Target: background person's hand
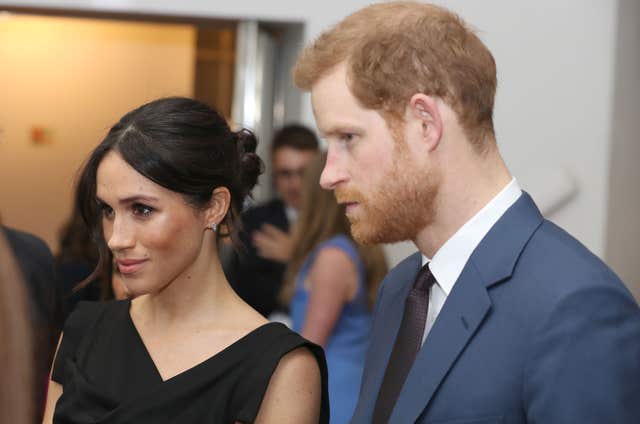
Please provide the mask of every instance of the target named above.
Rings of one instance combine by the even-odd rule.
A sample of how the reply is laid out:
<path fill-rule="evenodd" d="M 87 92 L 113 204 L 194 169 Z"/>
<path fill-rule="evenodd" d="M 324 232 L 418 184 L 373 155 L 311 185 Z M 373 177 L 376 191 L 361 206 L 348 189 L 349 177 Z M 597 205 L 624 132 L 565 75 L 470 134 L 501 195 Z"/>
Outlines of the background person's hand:
<path fill-rule="evenodd" d="M 253 232 L 252 235 L 252 240 L 259 256 L 268 259 L 284 263 L 288 262 L 291 256 L 291 246 L 292 242 L 290 234 L 270 224 L 263 224 L 260 229 Z"/>

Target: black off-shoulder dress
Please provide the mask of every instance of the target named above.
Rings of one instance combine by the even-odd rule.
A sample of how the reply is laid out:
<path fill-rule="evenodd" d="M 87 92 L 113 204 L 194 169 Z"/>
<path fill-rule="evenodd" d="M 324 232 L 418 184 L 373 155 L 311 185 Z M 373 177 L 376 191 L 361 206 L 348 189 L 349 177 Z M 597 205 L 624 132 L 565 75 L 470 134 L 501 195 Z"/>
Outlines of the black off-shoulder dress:
<path fill-rule="evenodd" d="M 326 362 L 321 348 L 309 342 L 280 323 L 265 324 L 203 362 L 163 382 L 130 317 L 130 301 L 81 302 L 65 324 L 63 339 L 54 364 L 52 379 L 63 386 L 63 393 L 55 407 L 54 424 L 72 424 L 176 423 L 180 424 L 254 422 L 271 376 L 283 355 L 299 347 L 307 347 L 317 359 L 322 376 L 322 398 L 320 423 L 329 423 Z"/>

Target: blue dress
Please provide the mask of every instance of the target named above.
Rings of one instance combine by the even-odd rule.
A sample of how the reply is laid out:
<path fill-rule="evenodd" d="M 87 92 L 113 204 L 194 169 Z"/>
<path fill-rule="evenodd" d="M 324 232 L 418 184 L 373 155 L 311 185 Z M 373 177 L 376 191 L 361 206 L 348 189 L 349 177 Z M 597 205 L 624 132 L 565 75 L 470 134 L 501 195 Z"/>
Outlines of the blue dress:
<path fill-rule="evenodd" d="M 358 397 L 363 368 L 371 330 L 372 316 L 368 304 L 365 282 L 365 267 L 353 242 L 347 237 L 343 235 L 338 235 L 320 244 L 309 254 L 296 278 L 295 289 L 290 308 L 293 327 L 296 332 L 301 332 L 307 310 L 309 298 L 309 293 L 304 287 L 304 283 L 319 252 L 328 247 L 338 248 L 344 251 L 356 265 L 358 273 L 358 287 L 356 296 L 351 303 L 345 305 L 325 346 L 325 352 L 329 376 L 328 380 L 331 424 L 338 424 L 348 423 L 355 409 Z"/>

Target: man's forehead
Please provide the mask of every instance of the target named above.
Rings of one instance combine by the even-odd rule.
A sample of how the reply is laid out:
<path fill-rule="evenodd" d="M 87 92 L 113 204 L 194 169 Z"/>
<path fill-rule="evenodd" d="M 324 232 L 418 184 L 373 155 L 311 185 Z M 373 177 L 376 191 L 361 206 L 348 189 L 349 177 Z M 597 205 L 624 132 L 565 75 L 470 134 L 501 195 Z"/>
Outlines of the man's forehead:
<path fill-rule="evenodd" d="M 317 79 L 311 86 L 311 91 L 320 84 L 324 84 L 328 81 L 337 81 L 342 82 L 347 86 L 347 81 L 348 67 L 347 62 L 343 61 L 328 69 L 321 75 Z"/>
<path fill-rule="evenodd" d="M 351 94 L 347 83 L 346 70 L 346 66 L 336 66 L 323 75 L 312 85 L 310 90 L 312 105 L 314 105 L 320 101 L 324 100 L 323 97 L 328 94 L 332 94 L 334 95 L 340 93 L 346 94 L 347 93 Z"/>
<path fill-rule="evenodd" d="M 328 105 L 314 111 L 316 122 L 320 138 L 324 138 L 349 133 L 360 134 L 365 132 L 373 123 L 384 119 L 380 112 L 374 109 L 369 109 L 354 101 L 347 99 L 336 99 L 335 106 Z"/>
<path fill-rule="evenodd" d="M 273 162 L 276 166 L 278 164 L 291 163 L 305 163 L 312 159 L 316 153 L 316 150 L 306 149 L 298 149 L 288 146 L 284 146 L 274 151 L 273 156 Z"/>

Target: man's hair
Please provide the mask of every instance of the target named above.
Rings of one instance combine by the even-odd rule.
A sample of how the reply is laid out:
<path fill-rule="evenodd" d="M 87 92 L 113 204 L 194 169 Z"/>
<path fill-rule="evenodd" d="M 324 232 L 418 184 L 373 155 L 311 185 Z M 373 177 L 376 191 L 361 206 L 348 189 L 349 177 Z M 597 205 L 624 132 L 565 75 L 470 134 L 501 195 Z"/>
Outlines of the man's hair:
<path fill-rule="evenodd" d="M 469 139 L 478 147 L 488 138 L 495 140 L 492 115 L 497 82 L 495 61 L 488 49 L 470 28 L 455 14 L 443 8 L 429 4 L 410 2 L 390 2 L 371 5 L 352 14 L 321 35 L 303 51 L 294 68 L 294 83 L 301 89 L 310 90 L 315 83 L 341 63 L 346 62 L 348 83 L 351 92 L 364 107 L 379 111 L 390 125 L 402 122 L 410 97 L 417 93 L 439 97 L 454 110 Z"/>
<path fill-rule="evenodd" d="M 289 147 L 298 150 L 310 150 L 317 151 L 319 147 L 318 139 L 313 131 L 304 126 L 296 124 L 289 125 L 286 125 L 276 132 L 272 141 L 271 150 L 272 154 L 282 147 Z"/>

